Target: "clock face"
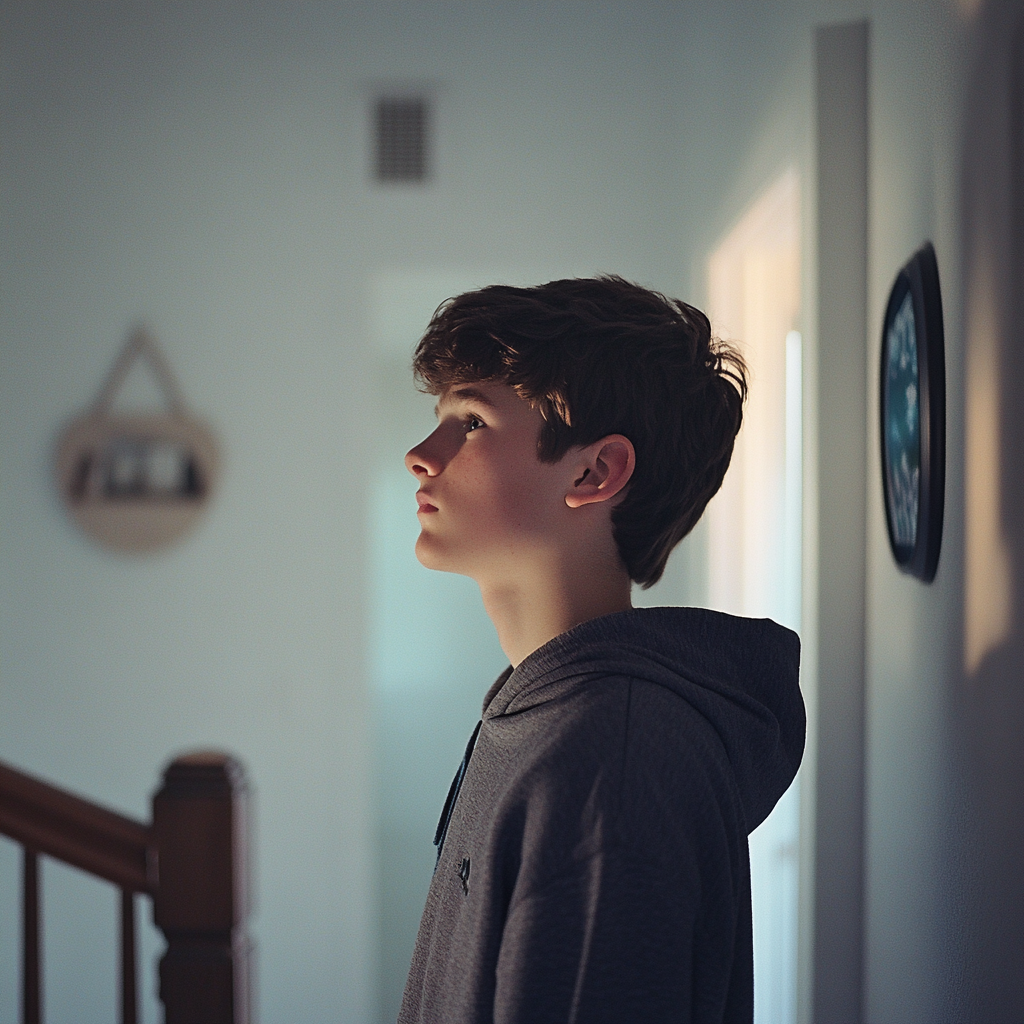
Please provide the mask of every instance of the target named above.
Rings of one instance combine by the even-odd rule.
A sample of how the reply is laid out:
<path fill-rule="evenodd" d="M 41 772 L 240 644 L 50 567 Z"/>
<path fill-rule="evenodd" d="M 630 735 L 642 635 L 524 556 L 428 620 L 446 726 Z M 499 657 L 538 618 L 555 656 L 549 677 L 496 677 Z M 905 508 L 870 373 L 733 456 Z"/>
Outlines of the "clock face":
<path fill-rule="evenodd" d="M 935 579 L 942 539 L 945 467 L 945 382 L 943 321 L 937 261 L 931 243 L 925 243 L 898 272 L 888 300 L 882 331 L 879 402 L 882 482 L 888 533 L 894 559 L 901 570 L 927 583 Z"/>
<path fill-rule="evenodd" d="M 887 326 L 886 335 L 883 389 L 883 441 L 884 463 L 889 501 L 887 509 L 890 533 L 897 557 L 901 562 L 910 558 L 917 541 L 921 480 L 921 435 L 920 380 L 918 361 L 918 334 L 911 291 L 907 282 L 902 300 L 896 297 L 896 312 Z"/>

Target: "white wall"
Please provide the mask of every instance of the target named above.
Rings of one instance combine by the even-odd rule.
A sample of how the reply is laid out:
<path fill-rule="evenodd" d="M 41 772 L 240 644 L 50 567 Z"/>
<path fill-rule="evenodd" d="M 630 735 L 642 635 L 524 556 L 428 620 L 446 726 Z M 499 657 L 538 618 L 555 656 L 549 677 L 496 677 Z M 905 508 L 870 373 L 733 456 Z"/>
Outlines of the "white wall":
<path fill-rule="evenodd" d="M 872 319 L 879 323 L 893 274 L 922 237 L 933 237 L 938 251 L 946 320 L 947 402 L 946 532 L 936 581 L 926 588 L 897 573 L 889 555 L 878 485 L 877 432 L 869 445 L 872 515 L 869 519 L 869 810 L 867 960 L 867 1008 L 871 1021 L 1016 1021 L 1024 1018 L 1024 888 L 1020 867 L 1024 853 L 1024 724 L 1021 526 L 1021 305 L 1021 165 L 1013 172 L 1012 139 L 1022 139 L 1021 123 L 1013 125 L 1011 89 L 1024 81 L 1013 65 L 1014 36 L 1024 30 L 1024 8 L 1018 3 L 965 4 L 961 13 L 937 10 L 922 26 L 913 7 L 887 11 L 876 19 L 877 72 L 875 80 Z M 870 338 L 871 365 L 876 366 L 878 338 Z"/>

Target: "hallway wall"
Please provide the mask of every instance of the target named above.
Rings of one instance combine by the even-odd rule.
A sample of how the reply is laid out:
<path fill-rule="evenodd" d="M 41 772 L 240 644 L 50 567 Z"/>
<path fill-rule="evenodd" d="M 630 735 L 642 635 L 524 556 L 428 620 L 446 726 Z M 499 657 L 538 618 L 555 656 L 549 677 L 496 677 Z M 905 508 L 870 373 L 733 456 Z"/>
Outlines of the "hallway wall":
<path fill-rule="evenodd" d="M 1021 483 L 1019 393 L 1021 378 L 1020 287 L 1022 147 L 1020 33 L 1024 7 L 1015 1 L 933 8 L 929 19 L 911 5 L 872 9 L 872 103 L 868 374 L 868 473 L 865 1019 L 872 1022 L 1011 1022 L 1024 1018 L 1020 964 L 1024 955 L 1024 748 L 1020 741 L 1024 722 L 1020 534 Z M 888 547 L 881 494 L 876 381 L 882 314 L 898 266 L 928 237 L 936 243 L 943 291 L 947 376 L 947 460 L 945 528 L 938 574 L 928 587 L 898 572 Z"/>
<path fill-rule="evenodd" d="M 933 7 L 924 18 L 909 5 L 873 8 L 871 31 L 871 100 L 868 318 L 866 672 L 864 1010 L 866 1022 L 926 1022 L 966 1020 L 960 992 L 957 905 L 960 895 L 948 884 L 958 836 L 953 805 L 958 771 L 950 733 L 951 696 L 959 680 L 963 518 L 963 327 L 959 211 L 965 84 L 971 23 L 954 5 Z M 938 257 L 943 296 L 947 375 L 947 461 L 945 526 L 940 566 L 930 586 L 899 572 L 889 549 L 881 487 L 877 386 L 882 321 L 889 290 L 899 268 L 927 238 L 933 241 Z"/>
<path fill-rule="evenodd" d="M 1019 399 L 1024 383 L 1024 5 L 992 5 L 975 47 L 964 152 L 963 212 L 965 316 L 965 478 L 963 676 L 951 702 L 955 741 L 964 777 L 959 795 L 966 835 L 957 867 L 969 863 L 970 872 L 959 871 L 958 908 L 964 924 L 964 1000 L 978 1019 L 1005 1022 L 1024 1019 L 1024 818 L 1024 516 L 1024 409 Z"/>

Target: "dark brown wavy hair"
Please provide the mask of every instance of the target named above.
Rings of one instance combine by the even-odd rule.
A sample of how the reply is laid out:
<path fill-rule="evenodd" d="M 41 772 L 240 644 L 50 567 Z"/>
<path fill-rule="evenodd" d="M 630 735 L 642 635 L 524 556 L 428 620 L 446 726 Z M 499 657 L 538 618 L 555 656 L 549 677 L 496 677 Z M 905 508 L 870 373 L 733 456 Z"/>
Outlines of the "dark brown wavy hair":
<path fill-rule="evenodd" d="M 419 387 L 436 396 L 459 384 L 489 382 L 506 384 L 539 409 L 544 421 L 538 440 L 538 458 L 547 462 L 557 461 L 573 446 L 586 446 L 613 432 L 628 436 L 636 451 L 636 466 L 625 496 L 612 512 L 613 536 L 630 577 L 645 588 L 659 581 L 672 548 L 693 528 L 720 485 L 730 461 L 747 391 L 747 369 L 737 351 L 712 338 L 709 319 L 698 309 L 613 275 L 590 279 L 566 279 L 530 288 L 496 285 L 449 299 L 438 308 L 414 353 L 413 368 Z"/>

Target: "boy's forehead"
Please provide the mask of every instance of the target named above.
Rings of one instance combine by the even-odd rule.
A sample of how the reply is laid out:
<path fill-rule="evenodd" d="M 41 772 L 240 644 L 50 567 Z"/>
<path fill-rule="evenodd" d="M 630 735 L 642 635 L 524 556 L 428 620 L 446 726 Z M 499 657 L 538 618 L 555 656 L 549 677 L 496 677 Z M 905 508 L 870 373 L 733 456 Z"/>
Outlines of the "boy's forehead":
<path fill-rule="evenodd" d="M 485 405 L 493 407 L 497 404 L 492 394 L 496 387 L 504 388 L 508 386 L 480 383 L 457 384 L 447 388 L 440 396 L 436 407 L 458 401 L 477 401 Z"/>
<path fill-rule="evenodd" d="M 453 385 L 442 392 L 435 407 L 435 415 L 444 407 L 461 402 L 474 402 L 492 409 L 507 411 L 516 410 L 523 404 L 533 407 L 533 403 L 521 397 L 511 385 L 498 382 L 469 382 Z"/>

